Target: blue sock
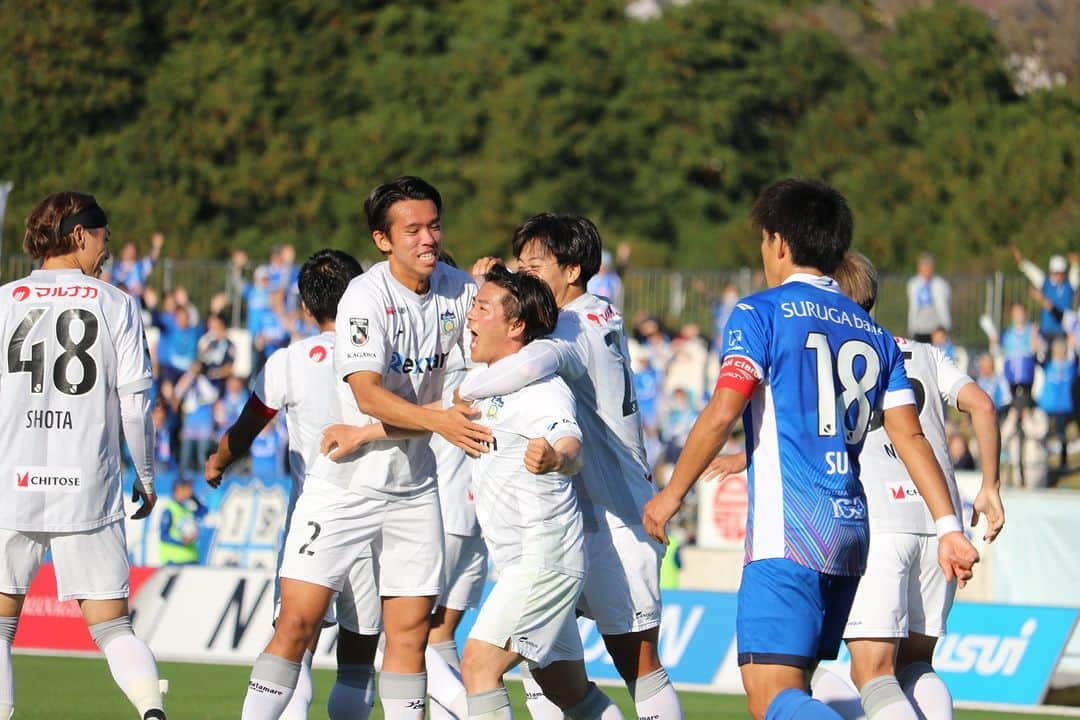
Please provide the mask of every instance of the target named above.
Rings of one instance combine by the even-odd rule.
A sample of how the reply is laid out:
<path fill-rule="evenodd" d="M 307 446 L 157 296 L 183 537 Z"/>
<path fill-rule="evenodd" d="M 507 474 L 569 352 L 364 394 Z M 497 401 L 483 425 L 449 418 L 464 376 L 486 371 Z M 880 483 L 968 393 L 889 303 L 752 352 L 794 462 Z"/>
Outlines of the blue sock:
<path fill-rule="evenodd" d="M 842 717 L 828 706 L 814 699 L 801 689 L 789 688 L 778 694 L 767 708 L 765 720 L 842 720 Z"/>

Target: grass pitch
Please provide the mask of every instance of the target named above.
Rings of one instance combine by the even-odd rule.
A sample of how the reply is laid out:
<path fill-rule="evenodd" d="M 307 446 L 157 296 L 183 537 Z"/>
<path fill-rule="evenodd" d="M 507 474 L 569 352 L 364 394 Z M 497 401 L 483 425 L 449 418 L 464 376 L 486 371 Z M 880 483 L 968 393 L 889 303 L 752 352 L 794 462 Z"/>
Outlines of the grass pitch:
<path fill-rule="evenodd" d="M 136 713 L 113 682 L 104 659 L 15 655 L 14 662 L 16 681 L 16 720 L 113 720 L 136 717 Z M 215 665 L 161 662 L 161 674 L 171 682 L 166 700 L 167 710 L 172 720 L 214 720 L 239 717 L 250 670 L 246 666 Z M 743 697 L 680 692 L 687 720 L 723 720 L 747 718 Z M 326 699 L 334 680 L 333 670 L 315 670 L 316 691 L 311 717 L 325 717 Z M 515 717 L 528 719 L 521 683 L 512 682 L 509 687 Z M 979 711 L 957 711 L 956 717 L 961 720 L 993 720 L 1015 717 L 1014 714 Z M 626 718 L 637 717 L 624 688 L 604 688 L 621 707 Z M 381 710 L 377 704 L 371 720 L 382 720 Z M 1038 715 L 1033 717 L 1054 720 L 1062 716 Z"/>

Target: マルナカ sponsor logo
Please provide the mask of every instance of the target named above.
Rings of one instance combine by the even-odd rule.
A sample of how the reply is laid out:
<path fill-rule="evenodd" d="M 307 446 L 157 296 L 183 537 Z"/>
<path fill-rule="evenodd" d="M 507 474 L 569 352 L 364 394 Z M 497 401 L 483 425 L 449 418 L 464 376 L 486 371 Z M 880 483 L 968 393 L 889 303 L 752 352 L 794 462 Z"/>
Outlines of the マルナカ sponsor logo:
<path fill-rule="evenodd" d="M 60 467 L 56 468 L 33 466 L 15 467 L 16 489 L 22 491 L 61 491 L 76 492 L 81 489 L 81 470 L 76 467 Z"/>
<path fill-rule="evenodd" d="M 362 346 L 368 342 L 369 334 L 369 322 L 367 318 L 350 317 L 349 322 L 350 339 L 353 345 Z"/>
<path fill-rule="evenodd" d="M 70 411 L 64 410 L 28 410 L 26 413 L 26 420 L 25 429 L 73 429 L 72 415 Z"/>
<path fill-rule="evenodd" d="M 33 296 L 34 299 L 72 298 L 89 299 L 97 298 L 99 293 L 97 288 L 87 285 L 53 286 L 39 286 L 31 287 L 20 285 L 12 290 L 12 297 L 15 302 L 22 302 Z"/>
<path fill-rule="evenodd" d="M 326 347 L 320 345 L 316 345 L 310 349 L 308 355 L 311 360 L 316 363 L 320 363 L 324 361 L 328 354 Z"/>

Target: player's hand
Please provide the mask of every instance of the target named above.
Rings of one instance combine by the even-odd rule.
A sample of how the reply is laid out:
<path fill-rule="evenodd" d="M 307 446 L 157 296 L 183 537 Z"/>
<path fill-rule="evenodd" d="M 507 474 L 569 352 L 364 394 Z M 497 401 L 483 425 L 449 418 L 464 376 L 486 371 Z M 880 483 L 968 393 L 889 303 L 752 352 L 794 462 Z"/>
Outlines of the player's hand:
<path fill-rule="evenodd" d="M 979 521 L 980 514 L 984 515 L 987 521 L 987 527 L 983 537 L 986 542 L 993 542 L 1002 530 L 1005 522 L 1005 513 L 998 488 L 981 488 L 974 501 L 971 520 L 971 527 L 976 527 Z"/>
<path fill-rule="evenodd" d="M 204 477 L 210 487 L 215 489 L 219 487 L 222 480 L 225 468 L 221 463 L 216 452 L 209 456 L 204 465 Z"/>
<path fill-rule="evenodd" d="M 477 457 L 489 451 L 492 434 L 489 428 L 473 421 L 479 415 L 479 411 L 472 407 L 455 405 L 442 411 L 436 432 L 456 446 L 462 449 L 472 457 Z"/>
<path fill-rule="evenodd" d="M 470 270 L 470 274 L 478 284 L 482 283 L 485 274 L 494 266 L 498 264 L 502 264 L 502 260 L 493 256 L 485 256 L 476 260 L 473 264 Z"/>
<path fill-rule="evenodd" d="M 156 250 L 160 250 L 163 246 L 165 242 L 165 236 L 160 232 L 155 232 L 151 237 L 152 248 Z"/>
<path fill-rule="evenodd" d="M 717 456 L 707 467 L 700 479 L 706 482 L 719 481 L 724 479 L 729 475 L 740 472 L 746 469 L 746 460 L 745 453 L 735 453 L 731 454 Z"/>
<path fill-rule="evenodd" d="M 524 461 L 527 471 L 539 475 L 558 470 L 562 464 L 562 456 L 543 438 L 531 438 L 529 442 L 524 457 Z"/>
<path fill-rule="evenodd" d="M 979 553 L 962 532 L 950 532 L 939 538 L 938 557 L 939 563 L 942 568 L 947 582 L 956 579 L 960 588 L 964 587 L 973 576 L 973 565 L 979 561 Z"/>
<path fill-rule="evenodd" d="M 137 481 L 132 494 L 133 501 L 142 503 L 138 510 L 131 516 L 131 519 L 138 520 L 148 517 L 151 513 L 157 501 L 157 494 L 153 491 L 145 492 Z"/>
<path fill-rule="evenodd" d="M 667 545 L 669 541 L 666 532 L 666 524 L 680 508 L 683 502 L 665 488 L 646 503 L 643 516 L 643 524 L 646 531 L 650 536 L 659 542 Z"/>
<path fill-rule="evenodd" d="M 324 430 L 320 444 L 320 452 L 332 460 L 337 460 L 354 453 L 368 440 L 360 427 L 343 424 L 335 424 L 329 426 Z"/>
<path fill-rule="evenodd" d="M 1023 262 L 1024 258 L 1023 254 L 1018 247 L 1014 245 L 1011 248 L 1012 254 L 1016 263 L 1019 264 Z"/>

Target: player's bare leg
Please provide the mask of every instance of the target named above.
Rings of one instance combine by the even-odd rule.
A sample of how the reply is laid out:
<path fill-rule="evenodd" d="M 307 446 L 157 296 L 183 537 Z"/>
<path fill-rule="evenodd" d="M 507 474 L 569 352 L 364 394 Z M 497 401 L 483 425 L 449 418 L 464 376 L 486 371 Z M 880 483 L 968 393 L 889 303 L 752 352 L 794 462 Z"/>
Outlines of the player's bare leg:
<path fill-rule="evenodd" d="M 466 641 L 462 659 L 462 677 L 468 693 L 468 717 L 472 720 L 512 720 L 512 715 L 509 697 L 502 678 L 505 672 L 517 665 L 522 659 L 520 655 L 507 649 L 480 640 L 470 639 Z"/>
<path fill-rule="evenodd" d="M 842 720 L 841 716 L 827 706 L 812 699 L 808 693 L 808 672 L 801 668 L 785 665 L 758 663 L 746 663 L 740 667 L 743 684 L 746 691 L 748 709 L 755 720 L 764 720 L 768 711 L 770 719 L 780 720 L 797 717 L 808 720 Z"/>
<path fill-rule="evenodd" d="M 314 656 L 321 634 L 321 627 L 315 632 L 303 654 L 301 661 L 301 671 L 298 677 L 298 681 L 288 705 L 283 712 L 280 720 L 307 720 L 314 691 L 311 668 Z"/>
<path fill-rule="evenodd" d="M 896 679 L 896 656 L 900 641 L 896 638 L 862 638 L 846 641 L 851 655 L 851 676 L 860 693 L 860 699 L 868 720 L 918 720 L 918 716 Z"/>
<path fill-rule="evenodd" d="M 375 676 L 374 663 L 379 640 L 379 635 L 361 635 L 340 627 L 336 646 L 337 666 L 337 679 L 328 699 L 327 710 L 330 720 L 367 720 L 374 706 L 375 690 Z"/>
<path fill-rule="evenodd" d="M 897 658 L 898 676 L 902 688 L 909 699 L 925 717 L 946 718 L 953 718 L 953 701 L 947 687 L 932 667 L 932 657 L 938 638 L 917 633 L 909 633 L 909 637 L 901 641 Z"/>
<path fill-rule="evenodd" d="M 659 720 L 681 720 L 683 716 L 681 702 L 663 667 L 658 654 L 659 626 L 642 631 L 623 634 L 602 636 L 606 647 L 634 702 L 638 717 L 655 717 Z"/>
<path fill-rule="evenodd" d="M 428 677 L 428 692 L 434 702 L 430 705 L 429 710 L 434 720 L 447 720 L 451 715 L 461 720 L 468 716 L 466 698 L 467 694 L 461 676 L 461 664 L 458 654 L 455 633 L 464 615 L 464 610 L 460 610 L 438 606 L 431 618 L 431 623 L 425 655 Z"/>
<path fill-rule="evenodd" d="M 242 714 L 244 720 L 278 719 L 287 706 L 295 689 L 301 669 L 301 660 L 312 638 L 320 628 L 333 594 L 331 588 L 290 578 L 281 578 L 280 585 L 281 608 L 275 624 L 273 638 L 254 664 Z"/>
<path fill-rule="evenodd" d="M 614 703 L 593 683 L 589 681 L 583 660 L 556 661 L 543 668 L 532 668 L 531 672 L 546 697 L 565 712 L 566 716 L 575 720 L 622 720 L 622 713 Z"/>
<path fill-rule="evenodd" d="M 146 643 L 135 635 L 132 628 L 127 598 L 111 599 L 79 599 L 79 604 L 90 633 L 105 657 L 114 680 L 144 719 L 155 718 L 164 720 L 165 716 L 160 680 L 155 658 Z"/>
<path fill-rule="evenodd" d="M 395 596 L 382 599 L 384 629 L 386 641 L 383 653 L 383 662 L 379 686 L 379 696 L 387 720 L 419 720 L 423 719 L 427 689 L 425 653 L 430 625 L 430 618 L 435 602 L 435 596 L 415 597 Z"/>
<path fill-rule="evenodd" d="M 0 720 L 6 720 L 14 714 L 15 690 L 11 651 L 17 628 L 18 619 L 25 599 L 25 595 L 13 595 L 0 593 Z"/>

